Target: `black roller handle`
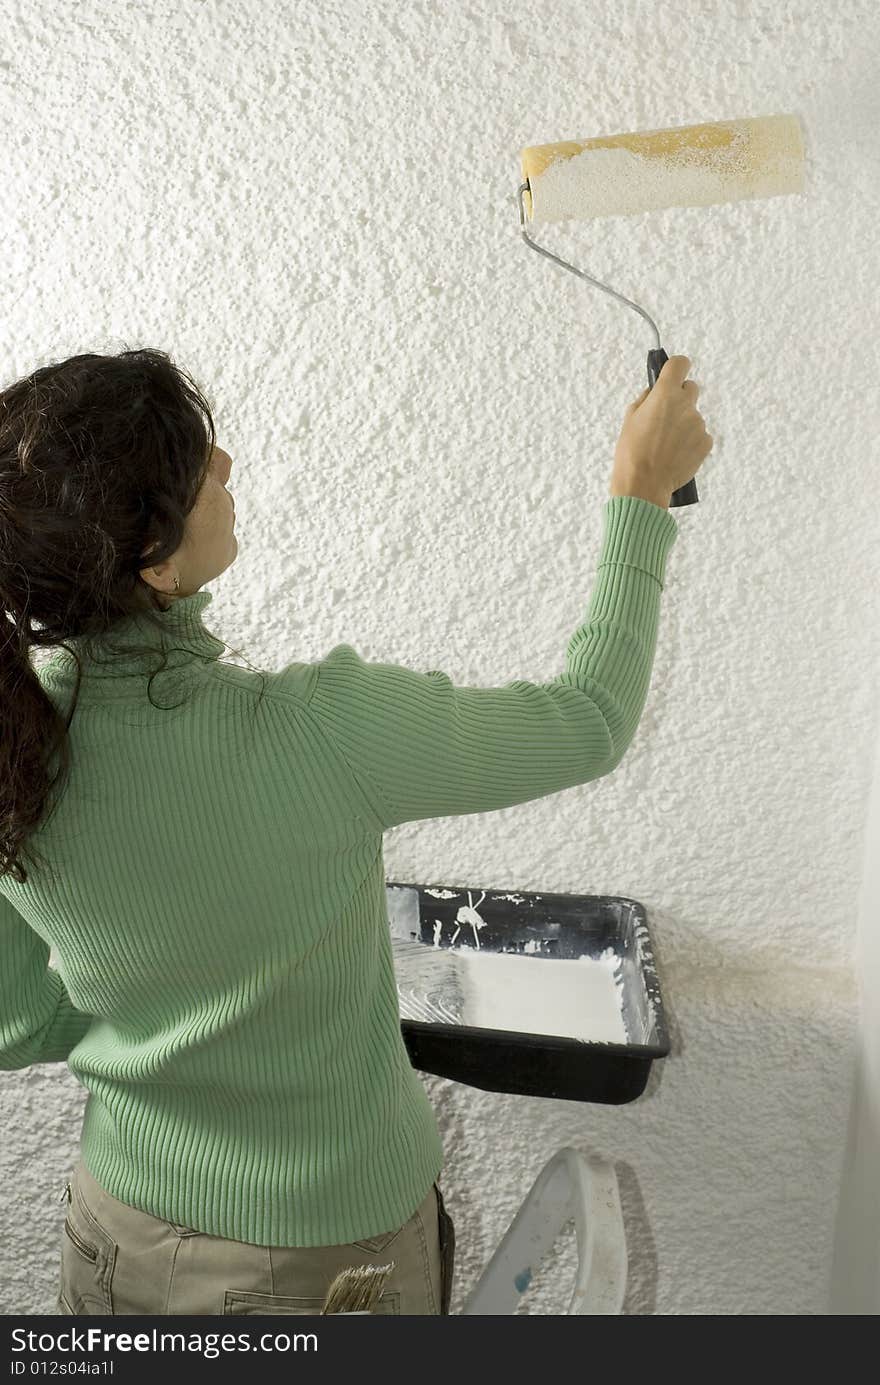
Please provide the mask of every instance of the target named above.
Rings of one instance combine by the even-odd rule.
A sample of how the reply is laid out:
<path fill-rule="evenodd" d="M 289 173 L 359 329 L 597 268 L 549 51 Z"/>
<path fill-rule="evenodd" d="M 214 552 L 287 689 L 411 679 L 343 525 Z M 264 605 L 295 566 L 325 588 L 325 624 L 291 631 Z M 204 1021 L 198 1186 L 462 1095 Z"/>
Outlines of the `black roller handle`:
<path fill-rule="evenodd" d="M 698 503 L 699 498 L 694 477 L 683 486 L 672 493 L 669 508 Z M 648 386 L 652 389 L 660 372 L 669 358 L 662 348 L 657 348 L 649 351 L 647 357 L 647 364 Z"/>

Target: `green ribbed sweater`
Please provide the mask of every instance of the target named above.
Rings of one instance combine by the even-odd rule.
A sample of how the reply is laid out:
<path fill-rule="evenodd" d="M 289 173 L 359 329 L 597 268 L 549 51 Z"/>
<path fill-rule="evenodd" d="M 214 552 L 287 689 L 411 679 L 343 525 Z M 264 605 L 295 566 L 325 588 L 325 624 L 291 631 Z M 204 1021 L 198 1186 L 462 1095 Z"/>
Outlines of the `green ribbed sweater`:
<path fill-rule="evenodd" d="M 181 706 L 166 711 L 150 706 L 144 660 L 123 650 L 107 663 L 88 662 L 71 731 L 72 767 L 63 796 L 34 839 L 53 872 L 32 866 L 26 884 L 0 877 L 0 1069 L 64 1060 L 88 1093 L 80 1146 L 86 1168 L 112 1196 L 161 1218 L 246 1243 L 304 1246 L 345 1243 L 394 1228 L 411 1216 L 442 1169 L 443 1151 L 435 1116 L 402 1039 L 386 906 L 382 832 L 407 821 L 500 810 L 598 779 L 612 771 L 634 737 L 650 684 L 666 558 L 678 532 L 670 513 L 642 499 L 615 496 L 605 503 L 603 541 L 589 610 L 568 642 L 565 672 L 544 685 L 517 680 L 500 687 L 456 687 L 445 673 L 363 661 L 350 645 L 336 645 L 322 662 L 289 664 L 267 677 L 261 702 L 259 673 L 218 661 L 226 647 L 201 624 L 208 591 L 179 599 L 166 614 L 171 672 L 153 679 L 153 701 Z M 60 649 L 37 670 L 42 684 L 63 712 L 71 705 L 74 664 Z M 116 629 L 116 641 L 158 638 L 136 617 Z"/>

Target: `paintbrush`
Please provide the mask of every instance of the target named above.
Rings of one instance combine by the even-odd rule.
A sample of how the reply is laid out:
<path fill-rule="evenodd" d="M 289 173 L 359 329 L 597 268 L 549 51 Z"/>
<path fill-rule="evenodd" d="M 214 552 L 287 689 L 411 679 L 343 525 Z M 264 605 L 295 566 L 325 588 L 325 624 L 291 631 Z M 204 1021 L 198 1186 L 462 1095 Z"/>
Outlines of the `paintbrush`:
<path fill-rule="evenodd" d="M 382 1294 L 388 1275 L 394 1266 L 393 1262 L 385 1266 L 357 1266 L 345 1268 L 336 1275 L 329 1288 L 320 1315 L 344 1313 L 370 1313 Z"/>

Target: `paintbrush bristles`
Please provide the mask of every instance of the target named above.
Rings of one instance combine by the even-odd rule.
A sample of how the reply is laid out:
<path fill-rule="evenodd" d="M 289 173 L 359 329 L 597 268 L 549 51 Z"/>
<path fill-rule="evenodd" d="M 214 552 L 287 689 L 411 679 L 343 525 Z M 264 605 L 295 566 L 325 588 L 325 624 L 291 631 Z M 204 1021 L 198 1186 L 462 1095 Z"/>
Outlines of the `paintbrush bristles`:
<path fill-rule="evenodd" d="M 382 1293 L 388 1276 L 394 1266 L 393 1262 L 385 1266 L 359 1266 L 345 1268 L 337 1274 L 327 1292 L 321 1314 L 364 1312 L 370 1313 Z"/>

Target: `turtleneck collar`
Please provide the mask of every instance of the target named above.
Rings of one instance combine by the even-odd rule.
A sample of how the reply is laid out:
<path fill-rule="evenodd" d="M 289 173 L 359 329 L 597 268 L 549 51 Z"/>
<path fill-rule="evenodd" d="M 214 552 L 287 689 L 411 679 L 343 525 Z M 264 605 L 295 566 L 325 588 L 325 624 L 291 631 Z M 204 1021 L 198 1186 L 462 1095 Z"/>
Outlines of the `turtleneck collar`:
<path fill-rule="evenodd" d="M 202 666 L 205 661 L 216 660 L 226 648 L 225 644 L 205 629 L 202 620 L 203 612 L 213 599 L 211 591 L 199 590 L 191 595 L 173 600 L 168 610 L 156 612 L 156 618 L 161 624 L 161 634 L 148 618 L 139 614 L 124 618 L 103 636 L 91 639 L 96 658 L 88 657 L 85 637 L 70 638 L 65 642 L 79 654 L 83 669 L 83 687 L 110 684 L 124 691 L 132 678 L 143 678 L 157 667 L 158 659 L 155 652 L 146 655 L 135 652 L 135 646 L 146 646 L 152 651 L 163 648 L 168 650 L 167 669 L 180 671 L 191 665 Z M 57 647 L 45 667 L 55 673 L 76 677 L 76 663 L 67 650 Z"/>

